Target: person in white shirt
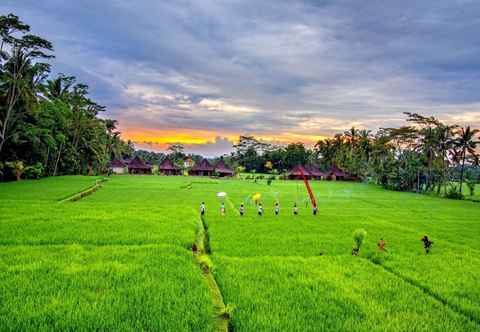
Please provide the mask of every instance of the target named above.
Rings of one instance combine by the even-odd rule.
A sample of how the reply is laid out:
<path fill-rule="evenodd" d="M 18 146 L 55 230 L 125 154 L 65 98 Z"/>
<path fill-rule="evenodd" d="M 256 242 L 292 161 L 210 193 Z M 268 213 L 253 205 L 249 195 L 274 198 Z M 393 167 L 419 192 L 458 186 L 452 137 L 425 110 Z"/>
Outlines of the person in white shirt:
<path fill-rule="evenodd" d="M 243 202 L 240 206 L 239 210 L 240 216 L 243 216 L 245 212 L 245 208 Z"/>
<path fill-rule="evenodd" d="M 200 206 L 200 212 L 201 216 L 204 216 L 205 215 L 206 207 L 204 202 L 202 202 Z"/>
<path fill-rule="evenodd" d="M 263 215 L 263 207 L 261 203 L 259 203 L 258 206 L 258 215 L 261 216 Z"/>

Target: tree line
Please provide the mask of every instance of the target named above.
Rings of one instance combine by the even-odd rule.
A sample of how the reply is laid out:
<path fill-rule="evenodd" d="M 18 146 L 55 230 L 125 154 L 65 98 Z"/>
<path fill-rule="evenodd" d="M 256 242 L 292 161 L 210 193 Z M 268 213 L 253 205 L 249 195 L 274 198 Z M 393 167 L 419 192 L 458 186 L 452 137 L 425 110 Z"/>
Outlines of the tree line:
<path fill-rule="evenodd" d="M 240 169 L 249 172 L 283 173 L 297 165 L 314 165 L 325 171 L 334 165 L 367 181 L 375 182 L 386 188 L 400 191 L 433 192 L 454 198 L 461 198 L 464 185 L 466 182 L 472 194 L 476 183 L 480 181 L 479 156 L 476 146 L 480 143 L 478 136 L 479 130 L 468 126 L 464 127 L 446 124 L 434 117 L 428 117 L 413 113 L 405 113 L 407 125 L 396 128 L 381 128 L 375 133 L 369 130 L 359 130 L 355 128 L 318 141 L 311 150 L 300 143 L 293 143 L 283 147 L 260 142 L 252 136 L 241 136 L 232 153 L 232 160 L 239 165 Z"/>
<path fill-rule="evenodd" d="M 110 119 L 103 119 L 98 116 L 105 111 L 105 107 L 92 100 L 89 94 L 89 87 L 77 81 L 74 76 L 59 74 L 52 78 L 50 61 L 54 56 L 52 42 L 30 33 L 30 27 L 13 14 L 0 16 L 0 179 L 8 179 L 14 176 L 18 179 L 22 177 L 33 178 L 63 174 L 87 174 L 102 173 L 106 171 L 111 158 L 129 156 L 133 153 L 133 144 L 122 140 L 117 129 L 117 121 Z"/>

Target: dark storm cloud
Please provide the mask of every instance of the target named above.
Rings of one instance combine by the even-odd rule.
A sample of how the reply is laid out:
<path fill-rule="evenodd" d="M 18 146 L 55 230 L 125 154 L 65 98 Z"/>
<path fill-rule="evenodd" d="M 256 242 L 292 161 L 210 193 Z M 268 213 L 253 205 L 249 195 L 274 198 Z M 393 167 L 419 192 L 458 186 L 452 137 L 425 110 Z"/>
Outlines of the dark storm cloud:
<path fill-rule="evenodd" d="M 14 12 L 32 25 L 34 31 L 53 41 L 56 48 L 58 70 L 74 74 L 91 86 L 93 95 L 109 108 L 108 116 L 118 118 L 123 126 L 154 129 L 185 129 L 273 135 L 288 133 L 303 135 L 331 134 L 354 125 L 373 129 L 379 126 L 400 124 L 404 110 L 435 115 L 449 121 L 468 122 L 479 125 L 480 51 L 480 3 L 476 1 L 165 1 L 66 1 L 54 0 L 32 1 L 4 0 L 0 5 L 1 12 Z"/>

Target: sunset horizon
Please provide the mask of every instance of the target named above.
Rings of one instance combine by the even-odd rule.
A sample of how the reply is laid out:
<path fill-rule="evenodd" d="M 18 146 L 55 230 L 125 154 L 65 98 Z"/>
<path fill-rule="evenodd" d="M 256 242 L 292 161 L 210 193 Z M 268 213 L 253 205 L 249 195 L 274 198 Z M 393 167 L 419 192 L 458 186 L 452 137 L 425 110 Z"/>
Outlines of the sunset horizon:
<path fill-rule="evenodd" d="M 103 2 L 95 6 L 83 6 L 78 3 L 59 4 L 52 0 L 40 2 L 6 0 L 0 6 L 3 12 L 14 11 L 30 23 L 33 29 L 53 42 L 57 55 L 53 61 L 54 73 L 69 72 L 91 87 L 91 94 L 107 111 L 100 117 L 116 119 L 123 139 L 133 141 L 137 147 L 163 152 L 170 143 L 185 144 L 187 151 L 213 156 L 227 153 L 239 135 L 252 135 L 264 141 L 285 144 L 300 141 L 311 147 L 320 138 L 331 137 L 352 127 L 375 131 L 382 127 L 392 127 L 404 124 L 404 111 L 440 118 L 444 122 L 480 126 L 478 65 L 478 23 L 474 18 L 475 10 L 467 11 L 453 3 L 409 2 L 410 5 L 344 2 L 236 2 L 187 2 L 147 3 Z"/>

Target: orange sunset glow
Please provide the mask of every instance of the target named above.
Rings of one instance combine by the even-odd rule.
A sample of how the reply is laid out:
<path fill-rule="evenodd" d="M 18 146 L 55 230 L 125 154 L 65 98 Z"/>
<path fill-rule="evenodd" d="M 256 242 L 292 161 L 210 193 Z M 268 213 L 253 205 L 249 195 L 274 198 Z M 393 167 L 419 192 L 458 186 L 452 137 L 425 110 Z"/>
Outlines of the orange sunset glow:
<path fill-rule="evenodd" d="M 192 129 L 188 130 L 180 128 L 176 129 L 157 130 L 141 128 L 130 128 L 122 130 L 122 138 L 138 144 L 147 143 L 155 147 L 159 150 L 166 150 L 170 144 L 179 143 L 187 145 L 201 145 L 214 143 L 219 136 L 226 139 L 233 144 L 237 143 L 240 133 L 231 133 L 219 131 L 198 130 Z M 258 135 L 252 134 L 259 140 L 275 144 L 284 145 L 294 142 L 302 142 L 308 145 L 312 145 L 328 136 L 320 135 L 306 135 L 291 133 L 280 133 L 273 135 Z"/>

